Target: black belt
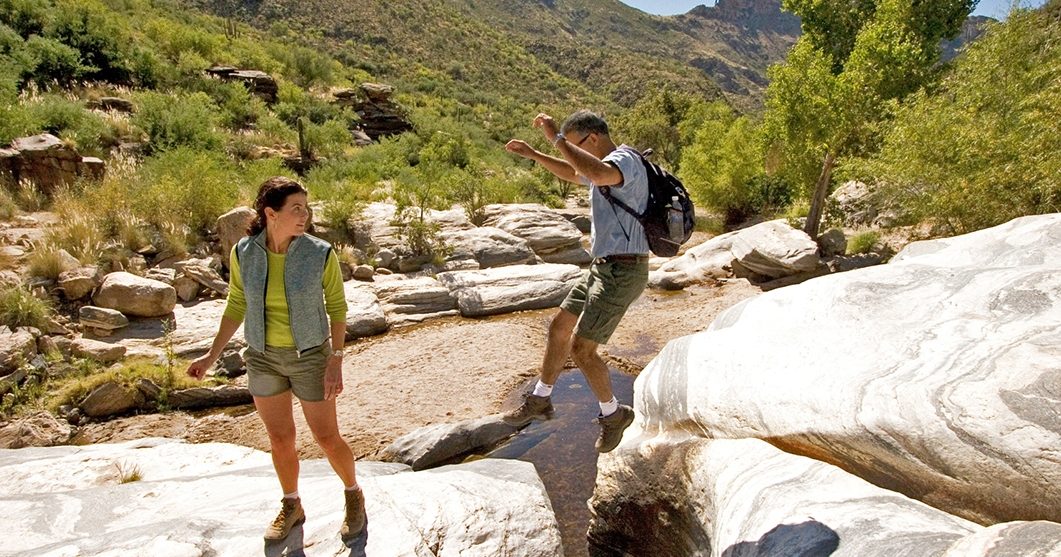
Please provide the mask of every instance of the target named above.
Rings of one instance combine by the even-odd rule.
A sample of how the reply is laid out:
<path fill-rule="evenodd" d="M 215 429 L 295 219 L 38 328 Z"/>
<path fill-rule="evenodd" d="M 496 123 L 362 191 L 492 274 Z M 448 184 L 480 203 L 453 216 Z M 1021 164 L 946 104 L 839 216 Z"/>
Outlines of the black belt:
<path fill-rule="evenodd" d="M 627 263 L 633 263 L 646 262 L 649 260 L 649 256 L 644 254 L 615 254 L 593 259 L 594 264 L 600 264 L 616 262 Z"/>

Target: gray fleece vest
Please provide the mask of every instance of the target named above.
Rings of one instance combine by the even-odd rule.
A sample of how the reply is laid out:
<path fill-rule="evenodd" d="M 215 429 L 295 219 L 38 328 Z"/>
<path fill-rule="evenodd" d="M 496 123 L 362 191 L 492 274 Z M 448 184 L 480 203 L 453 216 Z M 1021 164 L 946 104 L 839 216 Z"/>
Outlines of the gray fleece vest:
<path fill-rule="evenodd" d="M 332 248 L 328 242 L 305 233 L 291 242 L 285 257 L 284 272 L 284 284 L 292 335 L 299 355 L 324 343 L 330 336 L 329 322 L 325 307 L 322 286 L 324 268 Z M 264 231 L 254 237 L 246 236 L 238 242 L 236 250 L 246 301 L 244 332 L 247 344 L 260 352 L 265 351 L 265 301 L 268 277 L 268 255 Z"/>

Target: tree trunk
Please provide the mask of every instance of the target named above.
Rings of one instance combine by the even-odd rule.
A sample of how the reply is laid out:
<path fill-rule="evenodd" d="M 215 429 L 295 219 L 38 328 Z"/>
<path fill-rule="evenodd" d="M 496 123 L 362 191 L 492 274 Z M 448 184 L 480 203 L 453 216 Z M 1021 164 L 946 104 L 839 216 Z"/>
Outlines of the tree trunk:
<path fill-rule="evenodd" d="M 827 152 L 819 178 L 813 195 L 809 214 L 808 214 L 804 230 L 812 239 L 817 239 L 820 224 L 829 187 L 831 180 L 831 174 L 835 161 L 835 157 L 833 153 Z"/>

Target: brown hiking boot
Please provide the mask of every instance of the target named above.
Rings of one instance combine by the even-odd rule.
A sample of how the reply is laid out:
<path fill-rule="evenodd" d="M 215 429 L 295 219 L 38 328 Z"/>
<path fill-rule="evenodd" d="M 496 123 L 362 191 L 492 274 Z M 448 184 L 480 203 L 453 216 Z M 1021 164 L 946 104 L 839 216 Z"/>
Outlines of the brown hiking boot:
<path fill-rule="evenodd" d="M 358 537 L 364 529 L 367 517 L 365 506 L 365 501 L 362 489 L 359 487 L 356 489 L 344 491 L 345 497 L 345 518 L 340 530 L 340 537 L 344 543 L 346 543 Z"/>
<path fill-rule="evenodd" d="M 524 401 L 518 408 L 503 415 L 502 421 L 511 426 L 518 427 L 522 427 L 528 424 L 535 419 L 550 419 L 553 415 L 553 408 L 551 402 L 551 398 L 547 396 L 537 396 L 530 393 L 524 394 Z"/>
<path fill-rule="evenodd" d="M 611 451 L 618 445 L 622 438 L 625 429 L 630 426 L 634 418 L 634 410 L 629 406 L 620 404 L 614 413 L 606 417 L 599 417 L 595 420 L 601 427 L 600 434 L 595 444 L 596 449 L 600 453 L 606 453 Z"/>
<path fill-rule="evenodd" d="M 299 498 L 282 498 L 282 507 L 278 515 L 266 530 L 264 536 L 265 540 L 272 541 L 284 540 L 290 533 L 293 527 L 305 521 L 305 514 Z"/>

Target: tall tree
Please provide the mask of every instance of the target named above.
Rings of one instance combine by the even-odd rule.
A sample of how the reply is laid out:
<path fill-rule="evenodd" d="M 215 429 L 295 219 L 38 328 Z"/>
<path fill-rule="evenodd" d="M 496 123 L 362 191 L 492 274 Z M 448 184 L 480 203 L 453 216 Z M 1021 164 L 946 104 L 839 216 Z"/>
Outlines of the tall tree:
<path fill-rule="evenodd" d="M 977 0 L 784 0 L 783 7 L 801 17 L 804 33 L 790 52 L 788 61 L 770 68 L 771 83 L 767 91 L 766 132 L 784 161 L 787 174 L 804 187 L 812 201 L 804 231 L 816 238 L 837 157 L 871 151 L 878 142 L 880 123 L 888 118 L 896 101 L 917 90 L 931 78 L 939 60 L 941 39 L 956 37 Z"/>

